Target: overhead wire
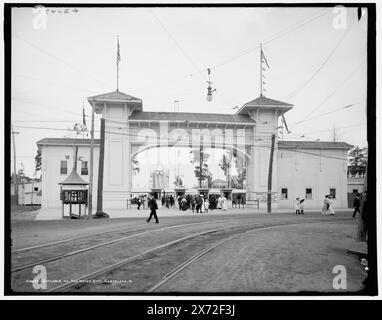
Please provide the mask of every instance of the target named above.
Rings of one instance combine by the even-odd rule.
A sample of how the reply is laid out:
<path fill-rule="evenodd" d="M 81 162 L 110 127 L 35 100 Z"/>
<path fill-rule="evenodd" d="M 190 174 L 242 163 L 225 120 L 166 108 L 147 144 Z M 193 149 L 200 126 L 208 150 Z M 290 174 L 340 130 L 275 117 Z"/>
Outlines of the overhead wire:
<path fill-rule="evenodd" d="M 41 127 L 17 126 L 20 128 L 39 129 L 47 130 L 64 131 L 70 131 L 74 132 L 76 131 L 72 129 L 68 129 Z M 322 155 L 313 153 L 305 152 L 300 150 L 292 149 L 293 150 L 288 149 L 289 151 L 301 153 L 310 154 L 315 156 L 319 156 L 327 158 L 337 159 L 340 160 L 347 161 L 347 159 L 343 158 Z M 144 136 L 140 136 L 139 137 L 146 138 L 152 139 L 160 143 L 164 141 L 166 142 L 173 141 L 174 143 L 178 142 L 170 139 L 170 137 L 150 137 L 146 135 Z M 267 145 L 259 144 L 255 145 L 254 142 L 260 142 L 252 139 L 248 142 L 251 142 L 254 147 L 265 148 L 269 149 L 272 147 Z M 109 131 L 105 131 L 105 133 L 110 134 L 126 136 L 131 136 L 131 134 L 129 133 L 121 133 Z M 219 145 L 227 147 L 227 144 L 223 143 L 217 143 L 218 147 Z M 83 138 L 78 138 L 79 141 Z M 135 137 L 138 137 L 138 136 L 136 134 Z M 216 141 L 215 144 L 216 146 Z"/>

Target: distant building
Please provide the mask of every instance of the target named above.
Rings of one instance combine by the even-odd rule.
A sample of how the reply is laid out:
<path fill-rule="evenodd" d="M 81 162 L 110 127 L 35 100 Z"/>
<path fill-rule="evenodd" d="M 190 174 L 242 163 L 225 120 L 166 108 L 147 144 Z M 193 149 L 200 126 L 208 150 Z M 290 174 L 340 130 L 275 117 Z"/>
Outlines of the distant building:
<path fill-rule="evenodd" d="M 353 203 L 355 196 L 357 193 L 361 194 L 364 190 L 365 178 L 365 174 L 366 168 L 364 167 L 354 167 L 350 166 L 348 167 L 347 178 L 347 188 L 348 206 L 349 208 L 353 207 Z"/>
<path fill-rule="evenodd" d="M 35 181 L 33 182 L 23 183 L 18 186 L 18 204 L 21 205 L 41 205 L 42 193 L 41 185 L 41 181 Z"/>
<path fill-rule="evenodd" d="M 46 138 L 37 142 L 38 147 L 41 148 L 41 163 L 42 183 L 41 181 L 42 194 L 41 203 L 42 207 L 53 208 L 61 206 L 60 195 L 60 187 L 59 183 L 68 177 L 73 167 L 74 151 L 74 146 L 78 145 L 77 172 L 81 178 L 89 182 L 90 143 L 90 139 L 51 138 Z M 94 165 L 93 188 L 93 195 L 97 195 L 98 170 L 99 148 L 99 140 L 95 139 L 94 144 Z M 96 207 L 96 196 L 93 196 L 93 207 Z"/>
<path fill-rule="evenodd" d="M 215 179 L 211 181 L 211 187 L 214 188 L 219 189 L 223 188 L 227 188 L 228 184 L 226 180 L 219 179 Z"/>

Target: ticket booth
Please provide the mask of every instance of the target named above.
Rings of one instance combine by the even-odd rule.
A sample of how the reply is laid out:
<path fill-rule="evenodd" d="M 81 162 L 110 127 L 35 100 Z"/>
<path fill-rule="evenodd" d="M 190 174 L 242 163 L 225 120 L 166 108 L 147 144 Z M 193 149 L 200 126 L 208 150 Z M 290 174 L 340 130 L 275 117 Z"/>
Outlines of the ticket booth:
<path fill-rule="evenodd" d="M 202 196 L 203 198 L 207 197 L 208 199 L 209 195 L 209 189 L 207 188 L 199 188 L 198 190 L 198 194 Z"/>
<path fill-rule="evenodd" d="M 222 197 L 224 196 L 227 200 L 227 208 L 232 208 L 232 189 L 228 188 L 224 188 L 219 191 L 221 191 L 221 195 Z"/>
<path fill-rule="evenodd" d="M 61 185 L 60 194 L 60 199 L 62 202 L 62 218 L 68 217 L 72 219 L 77 219 L 85 217 L 87 213 L 88 197 L 88 183 L 81 178 L 78 174 L 74 168 L 70 175 L 63 181 L 58 185 Z M 68 214 L 67 216 L 64 209 L 68 209 Z"/>
<path fill-rule="evenodd" d="M 152 188 L 151 190 L 151 194 L 153 195 L 155 200 L 156 200 L 158 207 L 158 208 L 162 207 L 162 198 L 163 194 L 162 189 L 156 188 Z"/>
<path fill-rule="evenodd" d="M 179 196 L 184 196 L 186 191 L 186 188 L 175 188 L 174 190 L 175 194 L 175 198 L 178 199 Z"/>

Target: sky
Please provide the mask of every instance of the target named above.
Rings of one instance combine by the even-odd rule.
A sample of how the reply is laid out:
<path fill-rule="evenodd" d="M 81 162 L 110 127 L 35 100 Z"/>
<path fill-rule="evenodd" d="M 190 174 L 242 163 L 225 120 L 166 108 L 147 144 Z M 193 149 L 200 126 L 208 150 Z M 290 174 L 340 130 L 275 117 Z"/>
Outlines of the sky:
<path fill-rule="evenodd" d="M 12 123 L 16 132 L 17 166 L 30 176 L 34 173 L 34 157 L 37 150 L 36 141 L 46 137 L 74 137 L 70 131 L 64 131 L 82 120 L 83 104 L 87 115 L 92 113 L 86 97 L 116 90 L 116 43 L 119 36 L 121 58 L 119 87 L 120 91 L 142 99 L 144 111 L 174 111 L 174 100 L 179 100 L 179 109 L 184 112 L 235 113 L 235 108 L 259 96 L 259 46 L 261 42 L 269 67 L 265 72 L 264 96 L 293 104 L 294 108 L 285 115 L 291 134 L 284 134 L 284 140 L 310 140 L 333 141 L 334 129 L 337 140 L 363 147 L 367 146 L 366 132 L 367 38 L 367 11 L 358 22 L 356 8 L 346 9 L 346 22 L 343 18 L 339 26 L 339 12 L 325 7 L 313 8 L 156 8 L 80 8 L 75 12 L 70 8 L 69 13 L 47 12 L 46 29 L 36 29 L 34 23 L 36 15 L 31 8 L 14 8 L 12 14 L 12 90 L 11 111 Z M 211 69 L 211 80 L 216 91 L 211 102 L 206 101 L 207 85 L 207 68 Z M 209 165 L 216 178 L 224 178 L 216 162 Z M 96 118 L 96 129 L 100 126 Z"/>

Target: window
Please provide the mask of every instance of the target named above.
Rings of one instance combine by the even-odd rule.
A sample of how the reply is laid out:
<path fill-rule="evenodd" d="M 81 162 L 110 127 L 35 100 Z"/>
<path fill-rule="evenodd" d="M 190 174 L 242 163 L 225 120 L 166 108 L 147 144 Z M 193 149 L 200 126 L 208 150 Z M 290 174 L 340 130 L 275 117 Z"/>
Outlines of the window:
<path fill-rule="evenodd" d="M 306 193 L 305 198 L 308 199 L 312 199 L 312 189 L 310 188 L 306 188 Z"/>
<path fill-rule="evenodd" d="M 38 187 L 34 187 L 34 191 L 38 191 Z"/>
<path fill-rule="evenodd" d="M 335 200 L 336 198 L 336 189 L 335 188 L 331 188 L 330 190 L 330 194 Z"/>
<path fill-rule="evenodd" d="M 60 172 L 60 174 L 67 174 L 67 161 L 61 161 Z"/>
<path fill-rule="evenodd" d="M 88 162 L 86 161 L 82 161 L 81 164 L 82 162 L 81 167 L 81 175 L 88 175 Z"/>
<path fill-rule="evenodd" d="M 288 199 L 288 189 L 286 188 L 282 188 L 281 191 L 281 199 Z"/>

